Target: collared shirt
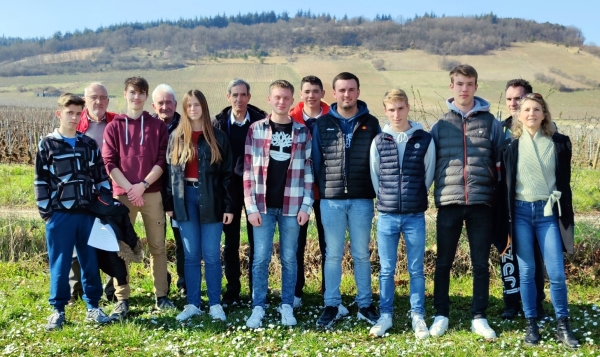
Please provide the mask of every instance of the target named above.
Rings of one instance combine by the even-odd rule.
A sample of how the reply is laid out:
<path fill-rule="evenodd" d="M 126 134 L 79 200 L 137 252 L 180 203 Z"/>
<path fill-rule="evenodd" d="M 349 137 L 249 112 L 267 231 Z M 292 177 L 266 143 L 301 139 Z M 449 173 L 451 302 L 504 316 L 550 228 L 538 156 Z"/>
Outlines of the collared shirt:
<path fill-rule="evenodd" d="M 230 119 L 230 124 L 234 124 L 240 126 L 240 127 L 250 122 L 250 116 L 248 111 L 246 111 L 246 114 L 244 120 L 241 122 L 236 121 L 235 116 L 234 118 L 233 110 L 231 110 Z"/>
<path fill-rule="evenodd" d="M 266 187 L 272 136 L 272 131 L 270 123 L 270 115 L 266 118 L 258 121 L 250 126 L 246 140 L 244 162 L 243 184 L 244 188 L 244 198 L 247 214 L 259 212 L 263 214 L 267 212 L 266 197 L 267 185 Z M 309 214 L 313 203 L 313 195 L 312 191 L 313 183 L 311 152 L 312 145 L 309 131 L 306 126 L 293 121 L 292 132 L 292 142 L 290 162 L 286 175 L 285 191 L 287 195 L 283 198 L 282 216 L 296 216 L 301 210 Z"/>
<path fill-rule="evenodd" d="M 313 118 L 306 114 L 306 112 L 302 111 L 303 117 L 303 118 L 305 121 L 311 119 L 317 119 L 322 116 L 323 112 L 323 109 L 321 108 L 320 112 L 317 116 Z"/>

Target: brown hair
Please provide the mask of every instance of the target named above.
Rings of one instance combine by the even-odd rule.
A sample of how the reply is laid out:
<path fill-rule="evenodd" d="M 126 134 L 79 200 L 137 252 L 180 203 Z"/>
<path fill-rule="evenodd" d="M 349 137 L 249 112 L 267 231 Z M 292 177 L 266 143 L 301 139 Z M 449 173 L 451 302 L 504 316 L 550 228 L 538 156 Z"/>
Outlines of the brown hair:
<path fill-rule="evenodd" d="M 521 107 L 527 100 L 534 101 L 541 105 L 542 109 L 544 113 L 544 118 L 542 121 L 540 129 L 542 134 L 550 137 L 556 132 L 556 128 L 552 121 L 551 114 L 549 110 L 548 106 L 546 102 L 543 98 L 541 94 L 537 93 L 532 93 L 528 94 L 525 94 L 519 102 L 519 106 L 513 118 L 511 128 L 512 134 L 515 138 L 519 138 L 523 132 L 523 126 L 518 117 L 521 112 Z"/>
<path fill-rule="evenodd" d="M 278 88 L 289 89 L 293 97 L 294 93 L 294 88 L 292 84 L 289 81 L 280 79 L 281 80 L 276 80 L 272 82 L 269 86 L 269 94 L 270 94 L 272 89 L 274 88 Z"/>
<path fill-rule="evenodd" d="M 57 103 L 59 108 L 67 107 L 71 105 L 77 105 L 82 107 L 83 108 L 85 104 L 85 103 L 84 99 L 74 94 L 70 93 L 64 93 L 58 98 Z"/>
<path fill-rule="evenodd" d="M 335 89 L 335 85 L 338 80 L 355 80 L 357 84 L 357 89 L 360 89 L 360 84 L 359 80 L 357 76 L 349 72 L 342 72 L 337 75 L 334 78 L 332 82 L 332 87 L 334 91 Z"/>
<path fill-rule="evenodd" d="M 148 95 L 149 88 L 149 84 L 148 83 L 144 78 L 140 77 L 129 77 L 124 81 L 125 86 L 124 90 L 126 91 L 129 86 L 132 86 L 135 90 L 145 94 Z"/>
<path fill-rule="evenodd" d="M 184 165 L 189 161 L 197 157 L 197 152 L 192 141 L 192 125 L 188 115 L 188 104 L 192 96 L 196 97 L 200 103 L 202 112 L 200 120 L 204 137 L 209 145 L 211 152 L 211 164 L 222 162 L 222 157 L 211 122 L 207 101 L 203 93 L 198 89 L 187 91 L 183 98 L 183 113 L 179 124 L 173 133 L 174 138 L 171 162 L 177 165 Z"/>
<path fill-rule="evenodd" d="M 456 66 L 451 70 L 449 74 L 451 81 L 451 83 L 454 83 L 454 77 L 459 74 L 468 77 L 474 77 L 475 79 L 475 84 L 477 84 L 478 78 L 478 74 L 474 67 L 471 66 L 467 64 L 462 64 L 457 66 Z"/>
<path fill-rule="evenodd" d="M 398 89 L 393 89 L 385 93 L 383 100 L 383 105 L 385 109 L 386 104 L 401 101 L 406 102 L 404 103 L 409 104 L 408 96 L 407 95 L 404 90 Z"/>

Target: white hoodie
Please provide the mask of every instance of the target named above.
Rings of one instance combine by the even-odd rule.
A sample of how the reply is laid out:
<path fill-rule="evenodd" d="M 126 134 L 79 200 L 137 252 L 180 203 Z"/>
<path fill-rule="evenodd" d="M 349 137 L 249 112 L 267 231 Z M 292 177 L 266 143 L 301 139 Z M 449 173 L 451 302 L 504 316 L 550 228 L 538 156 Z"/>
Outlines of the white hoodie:
<path fill-rule="evenodd" d="M 389 124 L 386 124 L 382 131 L 392 136 L 397 144 L 399 157 L 399 162 L 400 168 L 402 168 L 403 158 L 407 141 L 408 141 L 416 130 L 423 130 L 423 126 L 419 123 L 415 122 L 409 120 L 410 127 L 407 131 L 399 133 L 393 130 Z M 425 184 L 428 191 L 433 181 L 435 171 L 436 157 L 435 145 L 433 139 L 431 141 L 424 158 L 425 172 Z M 376 193 L 378 193 L 379 189 L 380 165 L 380 158 L 375 141 L 373 141 L 370 148 L 370 171 L 372 183 Z"/>

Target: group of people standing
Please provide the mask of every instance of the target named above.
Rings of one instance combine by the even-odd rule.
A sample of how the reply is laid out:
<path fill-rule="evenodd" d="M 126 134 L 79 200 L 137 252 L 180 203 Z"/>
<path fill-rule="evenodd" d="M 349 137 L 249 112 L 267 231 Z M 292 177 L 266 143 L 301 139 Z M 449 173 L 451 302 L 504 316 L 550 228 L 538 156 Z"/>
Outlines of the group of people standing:
<path fill-rule="evenodd" d="M 49 331 L 64 326 L 64 307 L 69 301 L 69 272 L 74 247 L 81 267 L 82 296 L 88 307 L 86 320 L 98 323 L 124 319 L 129 311 L 129 284 L 113 280 L 115 308 L 108 317 L 98 306 L 102 291 L 95 250 L 86 244 L 95 217 L 86 210 L 96 191 L 111 184 L 115 199 L 128 208 L 132 224 L 140 211 L 146 230 L 157 309 L 175 308 L 168 296 L 170 285 L 165 248 L 165 216 L 170 217 L 177 246 L 178 288 L 188 299 L 177 320 L 182 321 L 203 313 L 200 299 L 203 260 L 210 317 L 226 321 L 225 309 L 234 307 L 240 302 L 240 221 L 245 210 L 250 251 L 250 289 L 252 293 L 252 311 L 245 324 L 250 328 L 259 328 L 264 320 L 274 233 L 278 226 L 281 263 L 281 302 L 277 309 L 285 326 L 297 325 L 293 310 L 301 306 L 304 281 L 304 253 L 309 219 L 314 208 L 322 263 L 321 287 L 325 305 L 316 325 L 327 328 L 350 313 L 342 303 L 340 288 L 347 230 L 349 236 L 356 290 L 357 317 L 371 324 L 370 335 L 384 336 L 393 323 L 396 265 L 400 235 L 405 238 L 410 287 L 410 317 L 416 338 L 442 335 L 448 330 L 450 311 L 450 272 L 464 224 L 466 228 L 473 270 L 472 331 L 485 338 L 497 338 L 486 317 L 489 297 L 489 253 L 493 242 L 502 254 L 501 270 L 505 285 L 505 318 L 514 318 L 522 305 L 527 324 L 525 343 L 533 345 L 540 341 L 536 319 L 543 316 L 543 263 L 548 273 L 552 301 L 558 323 L 557 338 L 570 348 L 578 346 L 568 322 L 567 295 L 562 252 L 573 250 L 573 214 L 570 185 L 570 138 L 557 133 L 545 100 L 523 79 L 507 83 L 506 98 L 512 117 L 502 123 L 489 112 L 489 103 L 476 95 L 478 74 L 471 65 L 459 65 L 450 71 L 450 85 L 453 95 L 446 103 L 449 109 L 427 133 L 420 123 L 409 120 L 410 104 L 405 92 L 396 88 L 385 93 L 382 106 L 389 121 L 383 129 L 360 97 L 360 80 L 352 73 L 342 72 L 332 80 L 334 103 L 330 106 L 322 101 L 325 93 L 322 81 L 313 75 L 303 78 L 300 84 L 300 103 L 294 107 L 294 86 L 284 79 L 271 82 L 267 98 L 270 114 L 250 105 L 250 84 L 238 78 L 228 84 L 226 97 L 231 105 L 211 119 L 206 98 L 200 90 L 191 90 L 183 95 L 181 116 L 176 112 L 177 102 L 173 88 L 161 83 L 152 94 L 153 116 L 143 110 L 150 89 L 145 79 L 133 76 L 125 81 L 126 114 L 107 113 L 108 94 L 104 86 L 95 82 L 85 89 L 85 99 L 67 93 L 58 100 L 60 128 L 41 140 L 36 160 L 35 193 L 42 218 L 46 219 L 51 278 L 50 302 L 54 309 L 46 327 Z M 432 183 L 437 215 L 437 249 L 433 302 L 436 314 L 429 329 L 425 321 L 425 212 Z M 381 267 L 379 312 L 372 300 L 370 246 L 375 197 L 377 201 L 377 242 Z M 224 231 L 224 268 L 228 289 L 221 295 L 222 268 L 220 243 Z"/>

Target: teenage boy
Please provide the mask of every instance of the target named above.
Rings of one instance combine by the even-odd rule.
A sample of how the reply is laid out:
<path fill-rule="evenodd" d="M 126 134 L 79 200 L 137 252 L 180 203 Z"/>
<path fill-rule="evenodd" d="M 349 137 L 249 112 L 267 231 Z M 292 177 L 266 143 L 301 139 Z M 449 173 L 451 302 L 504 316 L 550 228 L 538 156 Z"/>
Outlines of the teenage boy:
<path fill-rule="evenodd" d="M 177 103 L 175 93 L 172 87 L 166 84 L 159 84 L 152 93 L 152 107 L 155 113 L 152 116 L 161 120 L 166 124 L 169 136 L 177 127 L 180 120 L 180 114 L 176 112 Z M 176 269 L 178 277 L 176 284 L 178 291 L 185 297 L 186 291 L 184 267 L 184 249 L 179 228 L 170 216 L 170 224 L 173 234 L 176 246 Z M 165 171 L 162 178 L 163 187 L 161 192 L 163 196 L 163 204 L 167 202 L 165 197 L 168 179 Z M 164 207 L 165 211 L 171 211 L 173 207 Z M 169 287 L 171 279 L 170 274 L 168 274 Z M 165 235 L 166 233 L 166 224 L 165 226 Z"/>
<path fill-rule="evenodd" d="M 268 102 L 272 110 L 270 115 L 250 126 L 246 140 L 243 177 L 244 181 L 244 197 L 248 219 L 253 226 L 255 251 L 252 268 L 253 272 L 252 297 L 253 311 L 245 326 L 256 329 L 261 326 L 265 311 L 268 282 L 268 269 L 273 250 L 273 239 L 276 222 L 279 230 L 280 253 L 282 270 L 281 304 L 278 309 L 281 315 L 281 323 L 286 326 L 294 326 L 297 322 L 293 313 L 294 290 L 296 283 L 297 266 L 296 257 L 300 227 L 308 222 L 313 199 L 312 194 L 313 179 L 311 157 L 311 138 L 307 127 L 292 120 L 288 113 L 293 102 L 294 88 L 287 80 L 275 80 L 269 87 Z"/>
<path fill-rule="evenodd" d="M 156 299 L 156 308 L 160 310 L 174 308 L 173 303 L 168 299 L 167 264 L 165 245 L 165 216 L 161 195 L 162 184 L 161 179 L 166 163 L 166 151 L 168 143 L 168 132 L 166 124 L 159 119 L 154 118 L 143 109 L 148 93 L 148 82 L 142 77 L 131 77 L 125 80 L 125 89 L 124 94 L 127 104 L 126 114 L 116 116 L 114 120 L 107 125 L 104 136 L 103 156 L 106 169 L 113 181 L 113 187 L 116 198 L 130 210 L 129 217 L 133 226 L 138 213 L 142 213 L 150 255 L 150 262 Z M 124 319 L 129 311 L 130 284 L 116 286 L 115 295 L 118 301 L 111 315 L 111 319 L 118 320 Z"/>
<path fill-rule="evenodd" d="M 244 209 L 244 191 L 243 180 L 245 140 L 251 124 L 266 117 L 267 113 L 249 103 L 251 97 L 250 86 L 245 80 L 237 78 L 228 83 L 226 97 L 230 105 L 222 110 L 212 121 L 213 126 L 225 132 L 231 144 L 234 166 L 234 172 L 230 180 L 229 190 L 232 200 L 234 217 L 231 223 L 222 227 L 225 237 L 223 252 L 225 275 L 227 282 L 226 289 L 222 299 L 223 306 L 229 306 L 236 305 L 239 301 L 241 286 L 240 280 L 241 274 L 239 254 L 242 210 Z M 252 225 L 247 220 L 248 211 L 246 214 L 246 230 L 250 248 L 249 259 L 249 291 L 252 292 L 252 265 L 254 246 Z"/>
<path fill-rule="evenodd" d="M 321 216 L 324 229 L 326 246 L 324 310 L 317 322 L 318 326 L 329 327 L 341 316 L 339 307 L 342 302 L 340 288 L 342 273 L 341 263 L 346 244 L 346 230 L 349 229 L 351 250 L 354 266 L 354 275 L 357 288 L 356 302 L 359 309 L 357 317 L 374 325 L 380 317 L 372 302 L 370 251 L 371 229 L 374 212 L 373 200 L 375 196 L 370 177 L 369 162 L 370 146 L 375 136 L 381 132 L 378 119 L 370 114 L 366 104 L 358 99 L 360 92 L 359 79 L 352 73 L 342 72 L 333 79 L 333 95 L 336 100 L 331 106 L 329 113 L 319 118 L 313 130 L 312 157 L 321 199 Z"/>
<path fill-rule="evenodd" d="M 410 108 L 407 95 L 403 90 L 393 89 L 385 94 L 383 102 L 385 114 L 389 121 L 381 134 L 377 135 L 371 145 L 370 154 L 370 167 L 372 184 L 377 194 L 377 203 L 378 219 L 377 228 L 378 250 L 381 268 L 379 276 L 380 282 L 380 310 L 381 316 L 377 322 L 370 330 L 370 335 L 382 337 L 392 325 L 393 307 L 395 285 L 394 278 L 396 269 L 399 235 L 403 235 L 406 244 L 407 268 L 410 278 L 410 296 L 412 328 L 417 338 L 427 338 L 429 333 L 425 320 L 425 286 L 424 261 L 426 234 L 424 213 L 428 205 L 427 194 L 433 180 L 435 167 L 435 145 L 430 134 L 424 131 L 421 124 L 408 120 Z"/>
<path fill-rule="evenodd" d="M 115 114 L 107 111 L 109 100 L 107 89 L 102 83 L 94 82 L 84 89 L 85 108 L 81 114 L 81 119 L 77 127 L 77 131 L 95 140 L 101 153 L 103 142 L 103 134 L 107 124 L 111 122 L 114 118 Z M 75 253 L 72 260 L 71 270 L 69 274 L 69 283 L 71 287 L 71 298 L 68 304 L 72 304 L 83 295 L 81 280 L 81 267 Z M 109 279 L 104 287 L 105 294 L 108 301 L 112 301 L 115 299 L 114 294 L 114 288 L 112 279 Z"/>
<path fill-rule="evenodd" d="M 521 303 L 519 273 L 517 261 L 512 244 L 506 247 L 507 227 L 505 218 L 507 213 L 502 213 L 505 209 L 505 205 L 495 205 L 495 215 L 497 219 L 501 218 L 494 229 L 495 237 L 494 244 L 501 254 L 500 267 L 503 284 L 503 292 L 504 310 L 500 316 L 505 319 L 513 319 L 521 310 Z M 517 111 L 521 98 L 525 95 L 533 92 L 531 84 L 527 81 L 523 79 L 514 79 L 507 82 L 505 92 L 505 98 L 507 109 L 511 115 L 502 122 L 505 138 L 512 139 L 512 134 L 511 130 L 513 117 Z M 538 319 L 545 317 L 545 311 L 543 305 L 545 299 L 544 286 L 545 278 L 544 273 L 544 269 L 537 269 L 535 275 L 535 279 L 537 291 L 537 305 Z M 544 264 L 539 246 L 536 242 L 535 256 L 536 262 L 536 266 L 543 266 Z M 499 185 L 497 195 L 505 195 L 505 185 Z"/>
<path fill-rule="evenodd" d="M 488 261 L 493 231 L 493 205 L 497 183 L 496 165 L 500 147 L 505 140 L 501 124 L 489 111 L 489 103 L 476 95 L 478 74 L 471 65 L 458 65 L 450 71 L 450 87 L 454 95 L 446 101 L 449 111 L 430 129 L 436 148 L 436 162 L 434 199 L 438 210 L 436 227 L 437 254 L 434 278 L 434 304 L 436 315 L 430 330 L 431 336 L 441 336 L 447 331 L 450 308 L 449 290 L 450 273 L 464 222 L 466 227 L 472 265 L 473 285 L 471 312 L 472 321 L 471 330 L 484 338 L 496 338 L 495 332 L 489 325 L 486 318 L 489 296 L 489 278 Z"/>
<path fill-rule="evenodd" d="M 303 100 L 290 110 L 290 115 L 294 121 L 306 125 L 311 133 L 317 119 L 329 112 L 329 105 L 322 101 L 324 97 L 325 93 L 322 82 L 317 76 L 310 76 L 302 77 L 300 97 Z M 297 262 L 298 262 L 297 279 L 294 296 L 294 308 L 300 307 L 302 303 L 303 289 L 305 284 L 304 265 L 305 248 L 307 239 L 308 223 L 300 228 L 298 243 Z M 324 271 L 325 257 L 325 240 L 321 218 L 320 201 L 317 184 L 313 185 L 314 202 L 313 207 L 318 236 L 319 247 L 321 254 L 322 271 L 321 292 L 323 293 L 325 289 Z M 345 309 L 344 305 L 340 305 L 340 309 Z"/>
<path fill-rule="evenodd" d="M 110 190 L 110 186 L 97 143 L 92 139 L 76 131 L 84 105 L 84 99 L 67 92 L 59 97 L 55 115 L 59 120 L 59 128 L 41 140 L 38 147 L 35 164 L 34 192 L 41 217 L 46 221 L 46 238 L 50 270 L 50 304 L 54 309 L 47 322 L 46 330 L 54 330 L 62 328 L 65 322 L 65 309 L 70 297 L 69 273 L 73 251 L 75 248 L 81 267 L 83 297 L 88 310 L 84 321 L 102 324 L 110 322 L 108 317 L 98 306 L 102 293 L 102 286 L 97 258 L 95 249 L 87 244 L 95 217 L 86 210 L 93 200 L 93 192 L 103 187 Z"/>

